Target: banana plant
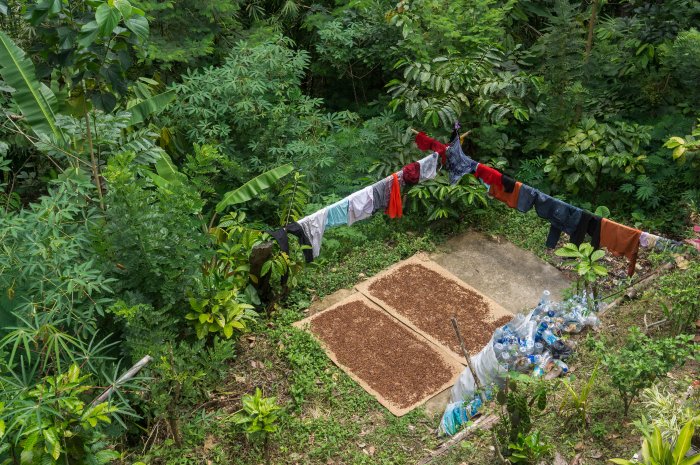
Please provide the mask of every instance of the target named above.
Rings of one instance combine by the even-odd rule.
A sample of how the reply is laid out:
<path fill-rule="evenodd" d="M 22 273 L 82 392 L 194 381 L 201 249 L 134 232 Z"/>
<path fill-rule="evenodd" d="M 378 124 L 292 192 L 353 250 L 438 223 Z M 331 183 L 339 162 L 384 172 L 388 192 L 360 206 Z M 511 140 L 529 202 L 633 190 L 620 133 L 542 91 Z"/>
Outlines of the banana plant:
<path fill-rule="evenodd" d="M 0 31 L 0 75 L 8 85 L 15 89 L 12 95 L 25 121 L 39 138 L 46 136 L 50 137 L 65 144 L 65 137 L 56 123 L 55 110 L 57 106 L 57 100 L 55 94 L 45 85 L 36 78 L 34 66 L 23 50 L 18 47 L 4 32 Z"/>

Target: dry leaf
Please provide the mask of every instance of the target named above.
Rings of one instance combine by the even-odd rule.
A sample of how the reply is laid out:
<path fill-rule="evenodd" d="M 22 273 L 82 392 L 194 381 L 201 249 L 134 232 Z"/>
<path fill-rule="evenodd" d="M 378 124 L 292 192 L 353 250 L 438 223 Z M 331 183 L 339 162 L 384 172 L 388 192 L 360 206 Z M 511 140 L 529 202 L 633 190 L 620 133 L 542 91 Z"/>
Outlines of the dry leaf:
<path fill-rule="evenodd" d="M 376 450 L 374 446 L 370 446 L 367 450 L 369 456 L 373 456 Z"/>

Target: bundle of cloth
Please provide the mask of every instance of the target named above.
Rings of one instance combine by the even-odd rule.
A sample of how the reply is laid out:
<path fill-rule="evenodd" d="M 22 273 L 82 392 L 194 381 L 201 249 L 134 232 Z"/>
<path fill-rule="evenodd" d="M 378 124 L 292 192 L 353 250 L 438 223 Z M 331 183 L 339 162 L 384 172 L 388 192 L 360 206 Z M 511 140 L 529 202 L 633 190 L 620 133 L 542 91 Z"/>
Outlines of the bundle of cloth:
<path fill-rule="evenodd" d="M 472 174 L 483 182 L 492 197 L 523 213 L 527 212 L 534 208 L 538 216 L 550 222 L 550 227 L 545 246 L 554 249 L 563 231 L 570 236 L 570 242 L 579 245 L 589 236 L 591 244 L 596 248 L 605 248 L 615 256 L 625 256 L 629 261 L 627 272 L 628 276 L 633 276 L 640 246 L 660 250 L 677 247 L 680 243 L 609 220 L 555 198 L 500 172 L 494 168 L 477 162 L 464 154 L 459 137 L 455 137 L 449 145 L 445 145 L 421 132 L 416 135 L 416 145 L 423 150 L 434 150 L 438 153 L 444 153 L 451 183 L 455 184 L 466 174 Z"/>

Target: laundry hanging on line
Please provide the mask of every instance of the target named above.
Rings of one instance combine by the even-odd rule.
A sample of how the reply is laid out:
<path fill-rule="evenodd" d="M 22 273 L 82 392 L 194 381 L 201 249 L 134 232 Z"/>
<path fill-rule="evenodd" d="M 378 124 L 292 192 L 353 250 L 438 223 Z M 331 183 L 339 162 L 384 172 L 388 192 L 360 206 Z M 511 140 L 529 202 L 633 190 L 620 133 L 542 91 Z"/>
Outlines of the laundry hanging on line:
<path fill-rule="evenodd" d="M 406 185 L 414 185 L 420 182 L 434 178 L 437 173 L 438 152 L 433 153 L 415 162 L 410 163 L 391 175 L 371 185 L 357 191 L 335 203 L 274 231 L 268 232 L 276 241 L 283 252 L 289 253 L 288 233 L 296 236 L 302 248 L 306 262 L 312 262 L 320 253 L 323 236 L 327 228 L 343 225 L 350 225 L 367 218 L 380 211 L 384 212 L 391 218 L 402 218 L 403 212 L 401 189 Z"/>
<path fill-rule="evenodd" d="M 517 181 L 493 168 L 475 161 L 465 155 L 470 160 L 475 163 L 476 168 L 473 174 L 487 185 L 488 191 L 492 197 L 521 212 L 525 213 L 534 207 L 540 217 L 550 222 L 550 228 L 545 245 L 549 248 L 554 248 L 559 240 L 562 232 L 568 233 L 571 243 L 579 245 L 583 242 L 586 235 L 590 236 L 592 245 L 596 248 L 604 247 L 615 256 L 625 256 L 630 262 L 626 273 L 631 277 L 634 273 L 639 246 L 662 250 L 679 247 L 680 243 L 605 219 L 541 192 L 532 187 Z M 415 138 L 417 147 L 438 147 L 445 145 L 421 132 L 413 131 L 417 133 Z M 453 173 L 450 169 L 450 150 L 455 142 L 462 152 L 459 138 L 453 137 L 453 141 L 447 149 L 447 164 L 451 182 Z M 455 177 L 459 180 L 465 173 L 456 172 Z"/>
<path fill-rule="evenodd" d="M 616 223 L 552 197 L 505 174 L 492 167 L 479 163 L 464 153 L 459 135 L 455 135 L 450 144 L 443 144 L 421 132 L 416 133 L 415 142 L 419 149 L 433 151 L 430 155 L 411 163 L 389 176 L 348 196 L 344 199 L 274 231 L 269 232 L 284 252 L 289 254 L 288 233 L 294 235 L 304 248 L 303 253 L 306 261 L 311 262 L 320 254 L 323 235 L 326 228 L 344 225 L 349 225 L 382 211 L 392 218 L 401 218 L 403 214 L 401 189 L 407 185 L 412 185 L 434 178 L 437 174 L 439 158 L 447 171 L 451 183 L 456 184 L 465 174 L 472 174 L 483 182 L 492 197 L 524 213 L 534 208 L 540 217 L 550 222 L 550 228 L 545 246 L 552 248 L 556 246 L 562 232 L 568 234 L 572 243 L 580 245 L 588 235 L 594 248 L 606 247 L 613 255 L 624 256 L 629 259 L 628 275 L 632 277 L 639 247 L 667 250 L 682 246 L 679 242 Z"/>

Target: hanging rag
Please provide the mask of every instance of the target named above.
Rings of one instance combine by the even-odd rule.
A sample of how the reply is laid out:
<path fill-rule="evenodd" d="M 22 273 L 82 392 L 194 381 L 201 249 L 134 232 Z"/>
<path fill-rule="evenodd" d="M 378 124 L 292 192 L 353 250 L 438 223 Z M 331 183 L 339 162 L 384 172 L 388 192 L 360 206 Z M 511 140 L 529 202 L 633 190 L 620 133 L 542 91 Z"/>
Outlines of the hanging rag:
<path fill-rule="evenodd" d="M 297 221 L 298 222 L 311 245 L 312 257 L 315 258 L 320 254 L 321 244 L 325 228 L 328 211 L 327 207 L 320 210 Z"/>
<path fill-rule="evenodd" d="M 408 185 L 414 185 L 418 183 L 420 179 L 420 170 L 421 170 L 419 162 L 413 162 L 403 167 L 402 171 L 405 183 Z"/>
<path fill-rule="evenodd" d="M 439 154 L 443 165 L 446 163 L 446 154 L 447 145 L 441 143 L 436 140 L 429 137 L 424 132 L 420 132 L 415 136 L 415 141 L 417 145 L 420 150 L 430 150 Z"/>
<path fill-rule="evenodd" d="M 619 224 L 603 217 L 601 225 L 600 246 L 605 248 L 615 256 L 625 256 L 630 262 L 626 273 L 631 277 L 634 273 L 640 242 L 641 231 L 624 225 Z"/>
<path fill-rule="evenodd" d="M 352 194 L 348 198 L 349 203 L 348 210 L 348 219 L 347 224 L 351 225 L 356 222 L 367 218 L 371 216 L 373 212 L 373 186 L 368 186 Z"/>
<path fill-rule="evenodd" d="M 645 248 L 655 248 L 656 245 L 660 237 L 646 232 L 642 232 L 640 239 L 640 245 Z"/>
<path fill-rule="evenodd" d="M 479 164 L 476 168 L 476 171 L 475 175 L 485 183 L 489 185 L 495 185 L 502 186 L 502 174 L 497 170 L 483 164 Z"/>
<path fill-rule="evenodd" d="M 520 190 L 517 204 L 517 208 L 520 212 L 525 213 L 529 211 L 534 205 L 535 199 L 540 191 L 530 186 L 522 183 Z"/>
<path fill-rule="evenodd" d="M 305 233 L 299 222 L 294 222 L 289 224 L 284 227 L 273 231 L 267 231 L 276 241 L 282 251 L 288 255 L 290 252 L 288 238 L 288 234 L 292 234 L 296 236 L 300 245 L 312 247 L 310 239 Z M 311 248 L 304 248 L 302 252 L 307 263 L 309 263 L 313 261 L 314 256 Z M 287 280 L 283 278 L 283 285 Z"/>
<path fill-rule="evenodd" d="M 438 153 L 433 151 L 433 153 L 422 159 L 418 161 L 420 168 L 420 174 L 419 181 L 423 181 L 435 178 L 436 177 Z"/>
<path fill-rule="evenodd" d="M 397 172 L 392 175 L 393 178 L 389 198 L 389 203 L 386 212 L 390 218 L 402 218 L 402 204 L 400 186 L 399 178 Z"/>
<path fill-rule="evenodd" d="M 372 185 L 373 195 L 373 213 L 380 211 L 385 211 L 388 205 L 389 201 L 389 195 L 391 188 L 392 176 L 388 176 Z"/>
<path fill-rule="evenodd" d="M 505 193 L 512 193 L 515 188 L 516 182 L 514 179 L 507 175 L 503 174 L 502 179 L 503 189 Z"/>
<path fill-rule="evenodd" d="M 562 232 L 566 232 L 570 236 L 575 234 L 582 215 L 582 210 L 567 203 L 543 193 L 539 192 L 535 199 L 535 209 L 539 217 L 548 220 L 551 226 L 546 241 L 546 247 L 551 249 L 557 245 Z"/>
<path fill-rule="evenodd" d="M 459 137 L 455 137 L 450 144 L 446 151 L 447 159 L 447 166 L 450 182 L 452 185 L 457 184 L 462 177 L 466 174 L 475 172 L 478 168 L 478 163 L 464 154 L 460 142 Z"/>
<path fill-rule="evenodd" d="M 510 194 L 506 191 L 505 182 L 502 188 L 495 185 L 489 187 L 489 194 L 494 198 L 506 204 L 511 208 L 516 208 L 518 203 L 519 196 L 522 183 L 516 181 Z"/>
<path fill-rule="evenodd" d="M 326 224 L 326 228 L 331 227 L 348 224 L 348 214 L 349 202 L 348 197 L 342 200 L 333 204 L 328 207 L 328 212 Z"/>
<path fill-rule="evenodd" d="M 570 239 L 573 244 L 580 246 L 584 241 L 586 234 L 587 234 L 591 237 L 590 244 L 596 249 L 600 248 L 600 242 L 601 224 L 602 218 L 585 210 L 582 210 L 581 218 L 575 232 Z"/>

